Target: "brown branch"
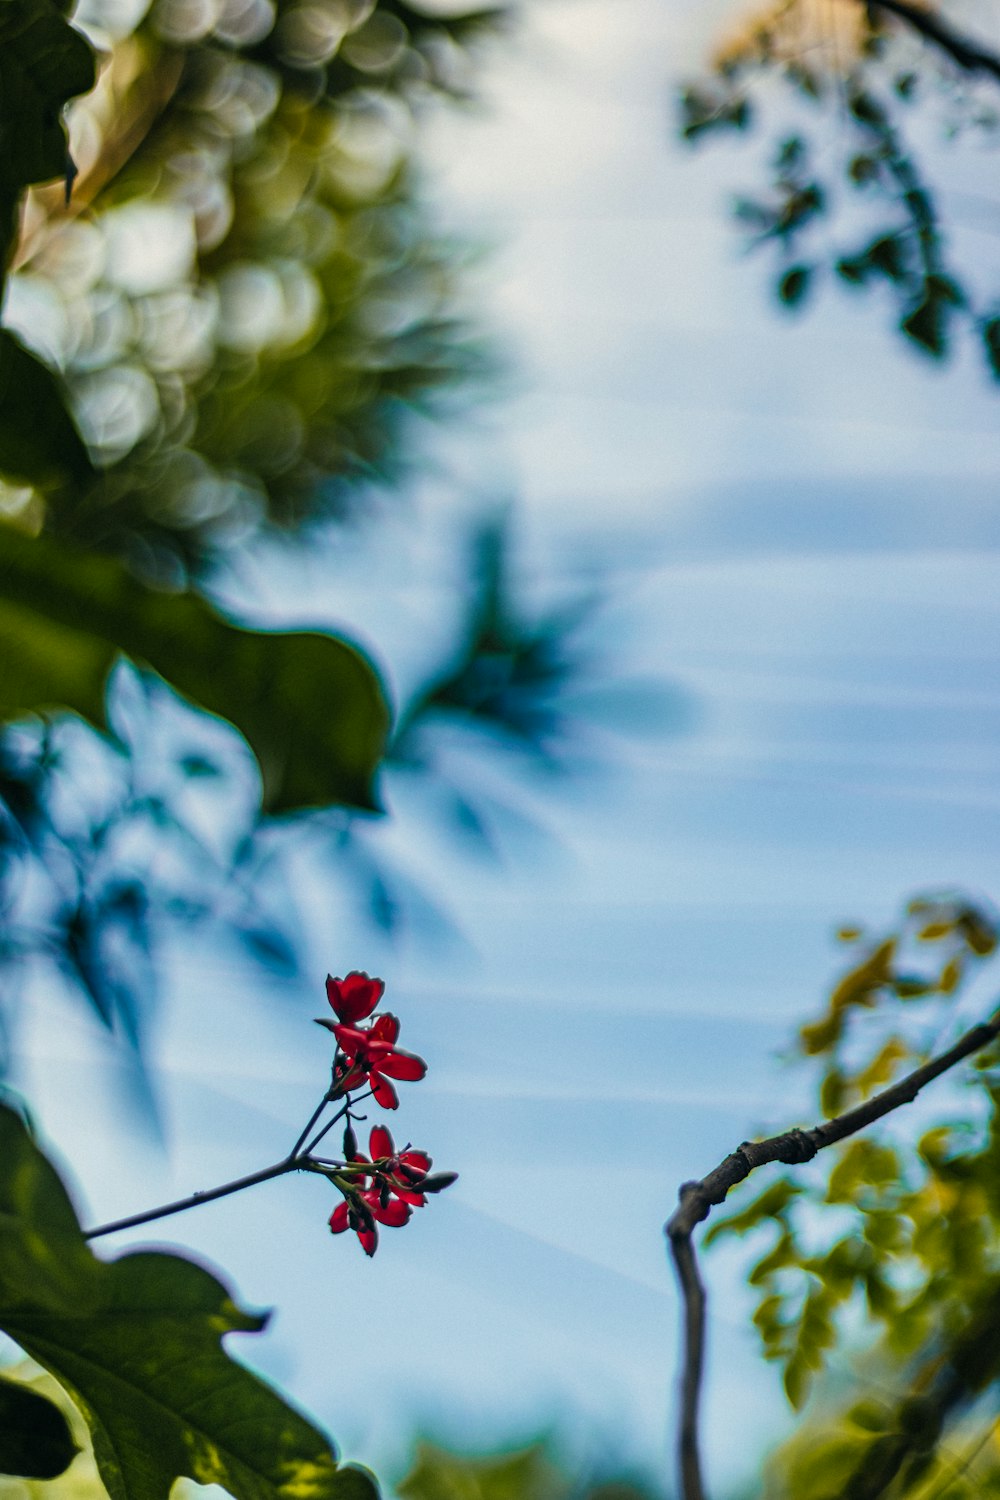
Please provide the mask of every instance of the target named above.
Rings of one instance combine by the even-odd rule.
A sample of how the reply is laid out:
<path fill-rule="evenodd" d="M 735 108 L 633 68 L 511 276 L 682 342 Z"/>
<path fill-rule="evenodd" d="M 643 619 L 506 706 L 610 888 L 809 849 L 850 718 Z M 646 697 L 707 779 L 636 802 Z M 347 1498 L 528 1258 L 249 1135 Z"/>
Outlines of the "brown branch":
<path fill-rule="evenodd" d="M 84 1232 L 83 1239 L 90 1240 L 112 1233 L 131 1228 L 182 1212 L 294 1171 L 310 1169 L 312 1159 L 306 1155 L 292 1155 L 277 1163 L 209 1190 L 196 1192 L 182 1199 L 114 1221 L 97 1226 Z"/>
<path fill-rule="evenodd" d="M 868 10 L 880 11 L 901 21 L 947 54 L 963 69 L 970 72 L 986 72 L 1000 81 L 1000 56 L 981 47 L 955 29 L 936 13 L 908 0 L 867 0 Z"/>
<path fill-rule="evenodd" d="M 705 1500 L 698 1437 L 700 1396 L 704 1359 L 706 1294 L 699 1272 L 692 1236 L 695 1229 L 725 1197 L 757 1167 L 776 1161 L 795 1166 L 812 1159 L 818 1151 L 859 1131 L 917 1097 L 922 1088 L 1000 1035 L 1000 1010 L 989 1021 L 978 1024 L 965 1033 L 954 1046 L 856 1108 L 807 1130 L 795 1129 L 759 1142 L 745 1142 L 702 1180 L 683 1183 L 679 1192 L 679 1204 L 665 1227 L 681 1291 L 684 1317 L 684 1356 L 682 1365 L 678 1430 L 678 1457 L 682 1500 Z"/>

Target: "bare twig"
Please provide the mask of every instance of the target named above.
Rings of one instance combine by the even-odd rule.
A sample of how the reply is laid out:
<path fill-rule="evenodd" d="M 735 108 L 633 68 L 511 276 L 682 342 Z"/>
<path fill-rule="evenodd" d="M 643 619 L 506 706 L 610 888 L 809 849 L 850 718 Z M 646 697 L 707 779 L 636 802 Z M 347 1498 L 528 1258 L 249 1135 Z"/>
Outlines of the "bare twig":
<path fill-rule="evenodd" d="M 869 10 L 880 11 L 901 21 L 947 54 L 963 69 L 970 72 L 986 72 L 1000 80 L 1000 56 L 981 47 L 955 29 L 935 12 L 906 0 L 867 0 Z"/>
<path fill-rule="evenodd" d="M 185 1211 L 294 1171 L 312 1170 L 312 1159 L 306 1155 L 292 1155 L 270 1166 L 212 1189 L 194 1193 L 183 1199 L 132 1215 L 122 1219 L 104 1224 L 84 1232 L 84 1239 L 91 1240 L 115 1232 L 134 1227 Z"/>
<path fill-rule="evenodd" d="M 683 1500 L 705 1500 L 698 1437 L 700 1391 L 703 1372 L 706 1294 L 699 1272 L 692 1238 L 694 1230 L 726 1196 L 756 1168 L 775 1161 L 795 1166 L 812 1159 L 819 1150 L 846 1138 L 915 1099 L 926 1085 L 1000 1035 L 1000 1010 L 991 1019 L 968 1030 L 954 1046 L 857 1107 L 808 1130 L 796 1129 L 756 1142 L 745 1142 L 703 1179 L 684 1183 L 679 1190 L 679 1204 L 665 1227 L 682 1294 L 684 1318 L 684 1354 L 682 1367 L 678 1432 L 678 1460 Z"/>

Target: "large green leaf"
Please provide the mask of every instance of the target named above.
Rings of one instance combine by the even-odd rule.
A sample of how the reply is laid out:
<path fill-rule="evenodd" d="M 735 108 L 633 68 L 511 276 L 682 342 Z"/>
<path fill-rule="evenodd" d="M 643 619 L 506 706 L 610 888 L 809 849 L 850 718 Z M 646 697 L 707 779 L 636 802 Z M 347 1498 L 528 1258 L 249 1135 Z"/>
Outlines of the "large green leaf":
<path fill-rule="evenodd" d="M 21 1384 L 0 1378 L 0 1474 L 12 1474 L 28 1478 L 49 1480 L 64 1472 L 78 1451 L 66 1418 L 55 1404 Z"/>
<path fill-rule="evenodd" d="M 13 1112 L 0 1106 L 0 1327 L 62 1383 L 86 1415 L 102 1480 L 113 1500 L 167 1500 L 172 1483 L 180 1476 L 223 1486 L 238 1500 L 378 1500 L 373 1480 L 359 1468 L 338 1468 L 334 1450 L 319 1431 L 258 1378 L 228 1356 L 220 1340 L 230 1332 L 259 1332 L 266 1319 L 240 1309 L 214 1274 L 179 1255 L 139 1251 L 110 1262 L 101 1261 L 89 1250 L 62 1182 Z"/>
<path fill-rule="evenodd" d="M 279 633 L 245 630 L 229 624 L 200 597 L 159 592 L 143 586 L 116 560 L 45 538 L 31 539 L 6 526 L 0 530 L 0 717 L 5 721 L 28 713 L 67 707 L 97 726 L 103 723 L 105 678 L 120 652 L 150 666 L 197 705 L 230 721 L 246 736 L 262 768 L 265 810 L 274 814 L 335 803 L 376 809 L 372 780 L 384 746 L 389 717 L 379 678 L 363 654 L 339 638 L 312 632 Z"/>
<path fill-rule="evenodd" d="M 21 194 L 28 185 L 72 175 L 62 117 L 67 100 L 92 88 L 95 77 L 94 53 L 84 38 L 67 23 L 59 7 L 50 0 L 2 0 L 0 7 L 0 264 L 6 264 L 16 222 L 16 210 Z"/>

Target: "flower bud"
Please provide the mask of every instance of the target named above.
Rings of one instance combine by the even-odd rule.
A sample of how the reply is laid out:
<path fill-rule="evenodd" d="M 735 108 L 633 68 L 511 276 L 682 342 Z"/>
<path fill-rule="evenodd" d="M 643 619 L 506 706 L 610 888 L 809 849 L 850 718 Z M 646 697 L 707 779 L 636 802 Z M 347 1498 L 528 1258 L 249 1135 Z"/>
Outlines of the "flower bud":
<path fill-rule="evenodd" d="M 437 1193 L 443 1191 L 457 1180 L 459 1174 L 452 1172 L 443 1172 L 424 1177 L 420 1181 L 420 1191 L 426 1193 Z"/>
<path fill-rule="evenodd" d="M 426 1174 L 425 1172 L 399 1159 L 396 1168 L 396 1173 L 406 1181 L 414 1185 L 423 1186 Z"/>

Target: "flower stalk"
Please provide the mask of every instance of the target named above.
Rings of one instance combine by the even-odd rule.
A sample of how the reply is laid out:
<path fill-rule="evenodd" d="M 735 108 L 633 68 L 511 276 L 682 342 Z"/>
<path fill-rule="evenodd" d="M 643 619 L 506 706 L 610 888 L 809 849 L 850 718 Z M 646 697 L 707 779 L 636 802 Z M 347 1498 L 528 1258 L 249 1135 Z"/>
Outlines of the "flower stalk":
<path fill-rule="evenodd" d="M 85 1231 L 88 1241 L 169 1217 L 296 1171 L 314 1172 L 332 1183 L 342 1197 L 328 1220 L 332 1234 L 353 1229 L 367 1255 L 374 1255 L 378 1242 L 378 1224 L 399 1228 L 410 1219 L 413 1208 L 425 1205 L 427 1193 L 436 1194 L 455 1181 L 456 1173 L 430 1174 L 431 1156 L 408 1145 L 397 1153 L 388 1129 L 376 1124 L 369 1135 L 370 1158 L 360 1154 L 352 1122 L 357 1105 L 370 1097 L 385 1109 L 397 1109 L 398 1097 L 390 1079 L 416 1081 L 427 1073 L 424 1060 L 395 1046 L 401 1025 L 395 1015 L 373 1013 L 384 991 L 384 982 L 355 970 L 342 979 L 327 978 L 327 998 L 338 1020 L 320 1019 L 319 1024 L 333 1033 L 337 1043 L 331 1070 L 331 1084 L 299 1134 L 289 1154 L 279 1161 L 216 1187 Z M 344 1161 L 318 1157 L 313 1153 L 335 1124 L 344 1119 Z M 328 1104 L 341 1106 L 310 1140 Z"/>

